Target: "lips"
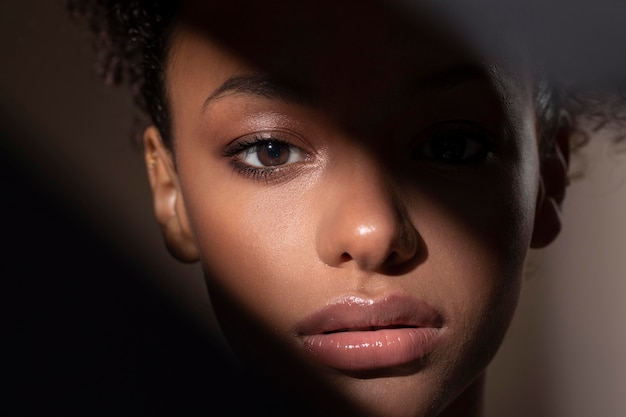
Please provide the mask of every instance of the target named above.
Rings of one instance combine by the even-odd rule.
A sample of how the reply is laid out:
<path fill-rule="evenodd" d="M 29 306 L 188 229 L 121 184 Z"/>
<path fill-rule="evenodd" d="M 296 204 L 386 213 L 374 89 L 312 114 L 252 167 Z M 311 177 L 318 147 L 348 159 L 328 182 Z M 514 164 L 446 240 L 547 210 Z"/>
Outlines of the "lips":
<path fill-rule="evenodd" d="M 358 371 L 379 370 L 403 366 L 416 362 L 425 357 L 433 351 L 441 337 L 443 320 L 439 312 L 427 304 L 408 296 L 392 296 L 379 299 L 368 299 L 352 296 L 341 299 L 327 306 L 300 322 L 296 328 L 306 350 L 320 362 L 333 368 L 346 371 Z"/>

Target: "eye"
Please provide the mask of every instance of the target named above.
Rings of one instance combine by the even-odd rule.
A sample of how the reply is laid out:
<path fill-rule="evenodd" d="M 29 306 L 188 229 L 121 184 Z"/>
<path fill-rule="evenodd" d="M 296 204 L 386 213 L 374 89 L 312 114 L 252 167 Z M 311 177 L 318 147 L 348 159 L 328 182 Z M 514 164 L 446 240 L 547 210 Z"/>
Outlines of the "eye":
<path fill-rule="evenodd" d="M 481 128 L 470 124 L 461 123 L 437 124 L 420 134 L 419 144 L 411 153 L 411 158 L 418 160 L 425 160 L 452 165 L 475 163 L 485 160 L 491 152 L 493 147 L 493 142 L 489 134 Z"/>
<path fill-rule="evenodd" d="M 306 153 L 296 146 L 280 140 L 270 139 L 255 139 L 253 143 L 249 144 L 242 144 L 245 148 L 232 156 L 240 162 L 255 168 L 269 168 L 278 167 L 299 162 L 306 160 Z"/>
<path fill-rule="evenodd" d="M 283 131 L 264 131 L 242 136 L 229 143 L 223 152 L 223 156 L 227 158 L 231 167 L 239 174 L 249 179 L 267 182 L 273 182 L 291 179 L 299 175 L 304 167 L 314 159 L 305 149 L 311 149 L 306 140 L 301 136 L 293 132 Z M 302 144 L 305 148 L 294 144 Z"/>

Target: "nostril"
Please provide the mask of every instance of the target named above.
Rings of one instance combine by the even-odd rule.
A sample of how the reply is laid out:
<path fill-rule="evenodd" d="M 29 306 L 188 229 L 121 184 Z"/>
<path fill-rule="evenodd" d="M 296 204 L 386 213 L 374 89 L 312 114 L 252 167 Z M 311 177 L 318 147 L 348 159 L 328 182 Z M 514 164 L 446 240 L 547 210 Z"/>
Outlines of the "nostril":
<path fill-rule="evenodd" d="M 352 258 L 352 257 L 349 253 L 345 252 L 340 255 L 340 262 L 347 262 L 351 260 Z"/>
<path fill-rule="evenodd" d="M 395 251 L 391 253 L 390 253 L 388 257 L 384 260 L 383 265 L 394 265 L 402 262 L 403 260 L 404 259 L 400 259 L 400 255 L 396 252 Z"/>

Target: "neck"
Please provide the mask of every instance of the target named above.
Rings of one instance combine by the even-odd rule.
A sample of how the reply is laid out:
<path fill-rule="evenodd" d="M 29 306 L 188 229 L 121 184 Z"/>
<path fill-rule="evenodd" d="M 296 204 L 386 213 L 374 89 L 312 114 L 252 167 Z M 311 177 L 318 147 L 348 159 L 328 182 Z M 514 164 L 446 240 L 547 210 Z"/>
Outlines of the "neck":
<path fill-rule="evenodd" d="M 453 403 L 447 408 L 444 411 L 439 417 L 483 417 L 483 407 L 484 389 L 485 375 L 483 374 L 473 381 Z"/>

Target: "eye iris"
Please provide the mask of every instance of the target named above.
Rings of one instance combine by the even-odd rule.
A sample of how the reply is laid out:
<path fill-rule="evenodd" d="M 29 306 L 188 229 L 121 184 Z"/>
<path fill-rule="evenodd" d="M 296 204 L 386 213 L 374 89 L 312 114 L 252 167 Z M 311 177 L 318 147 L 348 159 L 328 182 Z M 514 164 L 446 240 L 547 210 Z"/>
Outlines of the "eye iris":
<path fill-rule="evenodd" d="M 290 155 L 290 151 L 289 147 L 283 144 L 276 142 L 269 141 L 269 142 L 259 145 L 256 149 L 259 161 L 266 166 L 274 166 L 286 164 L 289 159 Z"/>
<path fill-rule="evenodd" d="M 448 136 L 441 137 L 431 143 L 431 149 L 433 156 L 443 160 L 460 160 L 465 156 L 467 144 L 465 136 L 459 135 L 446 135 Z"/>

